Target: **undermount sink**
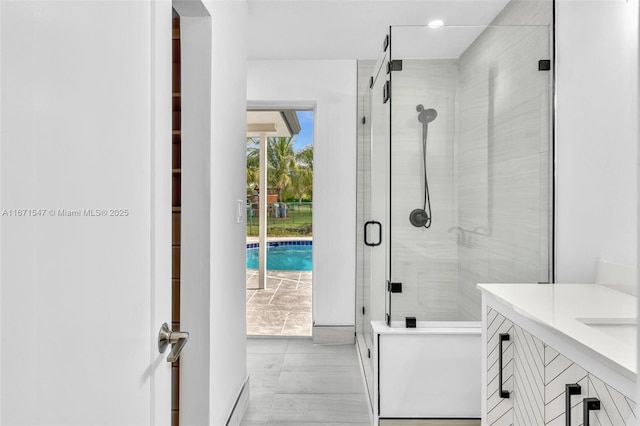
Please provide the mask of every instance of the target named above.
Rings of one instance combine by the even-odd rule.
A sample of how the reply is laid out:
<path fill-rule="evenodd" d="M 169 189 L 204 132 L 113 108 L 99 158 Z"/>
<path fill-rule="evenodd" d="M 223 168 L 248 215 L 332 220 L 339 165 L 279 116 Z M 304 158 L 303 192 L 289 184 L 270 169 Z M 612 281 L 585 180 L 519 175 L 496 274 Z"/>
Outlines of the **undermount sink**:
<path fill-rule="evenodd" d="M 636 318 L 575 318 L 580 322 L 592 328 L 621 341 L 629 342 L 635 346 L 635 344 L 637 337 L 637 331 Z"/>

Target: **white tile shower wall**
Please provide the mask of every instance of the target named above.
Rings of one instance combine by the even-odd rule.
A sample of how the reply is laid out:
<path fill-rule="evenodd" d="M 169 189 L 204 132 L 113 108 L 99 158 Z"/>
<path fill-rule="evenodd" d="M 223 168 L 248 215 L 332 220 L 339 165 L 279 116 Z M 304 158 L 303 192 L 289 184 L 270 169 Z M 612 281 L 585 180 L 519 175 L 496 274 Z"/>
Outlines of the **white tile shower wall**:
<path fill-rule="evenodd" d="M 414 316 L 421 320 L 458 320 L 458 257 L 455 234 L 449 231 L 455 225 L 454 166 L 455 98 L 458 75 L 458 60 L 403 60 L 403 71 L 394 72 L 392 78 L 392 204 L 391 220 L 392 280 L 403 284 L 402 294 L 394 294 L 392 298 L 392 320 L 402 321 L 407 316 Z M 409 215 L 412 210 L 423 207 L 423 180 L 422 125 L 418 120 L 417 104 L 423 104 L 425 109 L 432 108 L 437 109 L 438 117 L 428 126 L 427 165 L 433 222 L 429 229 L 413 227 L 409 221 Z"/>
<path fill-rule="evenodd" d="M 550 161 L 550 73 L 537 71 L 538 59 L 550 59 L 549 24 L 551 20 L 551 3 L 547 1 L 534 2 L 512 1 L 495 20 L 493 24 L 508 25 L 536 24 L 541 26 L 492 27 L 486 30 L 460 57 L 458 96 L 459 107 L 456 149 L 458 225 L 465 230 L 464 238 L 458 245 L 459 261 L 459 307 L 462 319 L 479 320 L 480 293 L 475 288 L 477 282 L 526 282 L 547 281 L 549 272 L 549 237 L 550 215 L 549 189 Z"/>

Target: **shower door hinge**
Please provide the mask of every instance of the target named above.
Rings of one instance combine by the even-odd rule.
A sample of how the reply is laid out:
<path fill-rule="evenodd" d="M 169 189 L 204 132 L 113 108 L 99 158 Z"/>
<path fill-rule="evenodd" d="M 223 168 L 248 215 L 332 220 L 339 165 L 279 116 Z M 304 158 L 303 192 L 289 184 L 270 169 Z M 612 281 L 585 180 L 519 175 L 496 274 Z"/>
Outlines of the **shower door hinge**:
<path fill-rule="evenodd" d="M 366 309 L 365 311 L 365 306 L 362 306 L 362 314 L 365 315 Z"/>
<path fill-rule="evenodd" d="M 392 60 L 387 63 L 387 74 L 388 74 L 392 71 L 402 71 L 403 67 L 403 63 L 402 60 Z"/>
<path fill-rule="evenodd" d="M 389 46 L 390 40 L 388 33 L 385 37 L 383 44 L 383 51 L 386 52 Z"/>
<path fill-rule="evenodd" d="M 370 90 L 372 88 L 373 88 L 374 83 L 374 79 L 373 76 L 370 76 L 369 85 Z"/>
<path fill-rule="evenodd" d="M 402 283 L 397 283 L 389 282 L 388 285 L 388 291 L 392 293 L 402 293 Z"/>
<path fill-rule="evenodd" d="M 369 348 L 367 350 L 367 354 L 368 358 L 371 358 L 371 352 Z"/>
<path fill-rule="evenodd" d="M 366 117 L 363 116 L 361 120 L 361 122 L 363 125 L 366 124 Z"/>
<path fill-rule="evenodd" d="M 384 86 L 383 89 L 383 104 L 386 104 L 388 100 L 389 102 L 390 97 L 391 85 L 390 81 L 386 81 Z"/>
<path fill-rule="evenodd" d="M 538 70 L 541 71 L 547 71 L 551 70 L 551 61 L 549 60 L 539 60 L 538 65 Z"/>

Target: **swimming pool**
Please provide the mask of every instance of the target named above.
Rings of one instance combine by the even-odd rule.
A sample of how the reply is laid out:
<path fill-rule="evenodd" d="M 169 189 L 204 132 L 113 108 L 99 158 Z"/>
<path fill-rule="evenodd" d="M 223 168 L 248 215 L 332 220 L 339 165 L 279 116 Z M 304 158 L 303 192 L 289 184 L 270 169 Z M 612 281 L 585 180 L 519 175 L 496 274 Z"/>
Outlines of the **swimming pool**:
<path fill-rule="evenodd" d="M 267 270 L 312 271 L 312 241 L 286 241 L 282 242 L 269 242 L 267 248 Z M 250 269 L 257 269 L 259 260 L 258 257 L 258 244 L 247 244 L 246 267 Z"/>

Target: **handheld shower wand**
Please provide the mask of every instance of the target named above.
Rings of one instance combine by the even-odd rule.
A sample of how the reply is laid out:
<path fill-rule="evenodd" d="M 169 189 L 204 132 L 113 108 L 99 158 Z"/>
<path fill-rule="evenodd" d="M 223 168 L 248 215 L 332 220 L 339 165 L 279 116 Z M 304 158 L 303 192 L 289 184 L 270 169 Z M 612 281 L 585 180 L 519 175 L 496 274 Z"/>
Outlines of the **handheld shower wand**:
<path fill-rule="evenodd" d="M 437 110 L 430 108 L 425 110 L 423 104 L 416 105 L 416 109 L 419 113 L 418 116 L 418 120 L 422 125 L 422 153 L 424 177 L 424 193 L 423 208 L 414 209 L 410 214 L 409 220 L 412 225 L 416 227 L 423 227 L 427 228 L 431 227 L 432 217 L 429 190 L 428 186 L 427 165 L 427 149 L 426 151 L 428 132 L 428 124 L 437 118 Z"/>

